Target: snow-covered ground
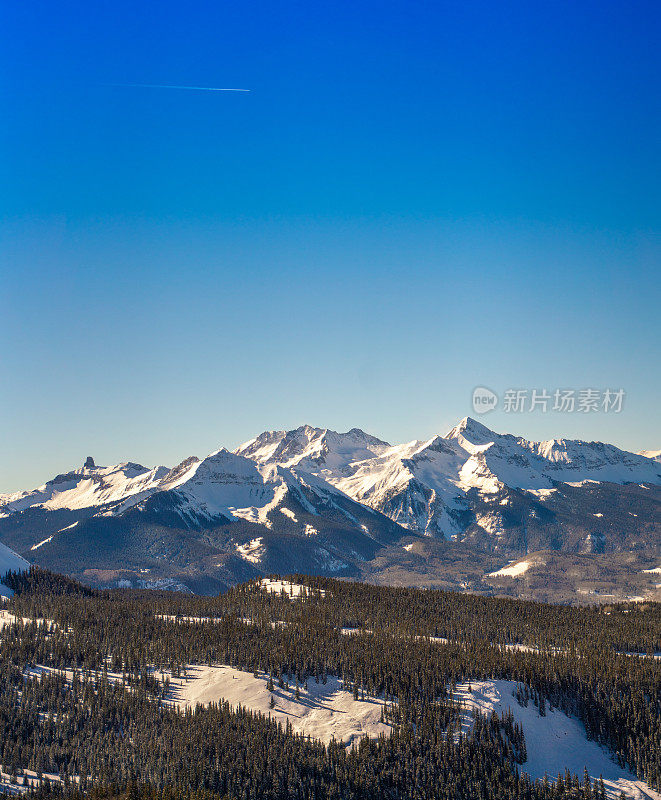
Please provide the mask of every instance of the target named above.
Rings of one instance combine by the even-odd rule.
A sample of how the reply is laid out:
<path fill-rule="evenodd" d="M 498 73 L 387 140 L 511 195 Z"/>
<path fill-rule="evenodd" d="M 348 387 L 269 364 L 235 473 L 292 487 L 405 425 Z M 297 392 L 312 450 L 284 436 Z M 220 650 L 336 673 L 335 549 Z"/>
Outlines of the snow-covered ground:
<path fill-rule="evenodd" d="M 472 723 L 472 710 L 476 709 L 488 716 L 494 711 L 499 714 L 510 708 L 516 721 L 523 727 L 528 759 L 519 769 L 534 779 L 542 779 L 547 774 L 552 781 L 559 773 L 564 774 L 566 767 L 582 779 L 586 765 L 592 779 L 597 779 L 602 775 L 608 796 L 619 799 L 621 791 L 634 800 L 661 800 L 661 795 L 636 778 L 629 770 L 619 767 L 611 758 L 606 750 L 593 741 L 588 740 L 582 723 L 558 710 L 549 711 L 542 717 L 531 699 L 527 707 L 520 706 L 513 694 L 516 687 L 516 682 L 501 680 L 487 680 L 458 684 L 453 694 L 455 700 L 462 703 L 466 710 L 462 717 L 462 728 L 467 731 Z"/>
<path fill-rule="evenodd" d="M 19 618 L 5 609 L 1 609 L 0 612 L 0 632 L 5 626 L 13 624 L 19 621 Z M 20 618 L 20 619 L 20 620 L 25 625 L 34 622 L 36 622 L 38 626 L 47 625 L 49 630 L 50 630 L 57 625 L 53 620 L 41 618 L 33 619 L 26 617 Z"/>
<path fill-rule="evenodd" d="M 325 596 L 325 590 L 320 590 L 283 580 L 276 580 L 265 578 L 261 580 L 260 587 L 267 592 L 277 594 L 282 594 L 283 592 L 291 598 L 298 598 L 302 595 L 309 595 L 313 594 L 323 597 Z"/>
<path fill-rule="evenodd" d="M 263 543 L 263 537 L 258 537 L 253 539 L 248 543 L 240 545 L 236 545 L 236 549 L 239 555 L 252 563 L 259 563 L 263 557 L 265 549 Z"/>
<path fill-rule="evenodd" d="M 32 770 L 24 769 L 17 770 L 18 774 L 13 782 L 9 764 L 5 770 L 5 765 L 0 765 L 0 793 L 7 795 L 22 795 L 32 788 L 36 788 L 44 781 L 57 784 L 62 782 L 60 776 L 54 773 L 43 773 L 43 778 L 41 781 L 37 778 L 38 773 Z M 78 781 L 78 776 L 72 776 L 72 781 Z"/>
<path fill-rule="evenodd" d="M 0 578 L 10 571 L 17 572 L 26 570 L 30 566 L 28 561 L 0 542 Z M 14 594 L 10 588 L 0 583 L 0 596 L 5 597 L 10 597 Z"/>
<path fill-rule="evenodd" d="M 40 679 L 44 676 L 53 675 L 59 675 L 65 678 L 68 683 L 72 682 L 75 671 L 80 675 L 82 671 L 71 668 L 62 669 L 43 665 L 36 665 L 26 669 L 23 674 L 27 678 L 36 678 Z M 109 683 L 116 684 L 120 683 L 124 685 L 128 685 L 121 673 L 109 671 L 105 672 Z M 91 677 L 101 677 L 102 673 L 95 670 L 87 670 L 87 674 Z"/>
<path fill-rule="evenodd" d="M 487 577 L 508 577 L 515 578 L 525 574 L 530 567 L 532 562 L 524 560 L 510 565 L 488 574 Z"/>
<path fill-rule="evenodd" d="M 156 614 L 155 618 L 177 623 L 184 624 L 211 623 L 221 623 L 223 618 L 215 617 L 178 616 L 176 615 Z"/>
<path fill-rule="evenodd" d="M 295 695 L 295 683 L 290 683 L 289 689 L 281 689 L 275 680 L 273 693 L 267 690 L 268 675 L 260 672 L 258 676 L 226 666 L 190 666 L 187 670 L 187 678 L 171 678 L 170 700 L 181 708 L 194 707 L 199 703 L 204 705 L 226 701 L 233 707 L 240 706 L 270 717 L 284 726 L 287 720 L 292 726 L 294 733 L 303 733 L 327 744 L 333 738 L 350 746 L 364 736 L 377 737 L 381 733 L 390 734 L 392 727 L 379 721 L 384 700 L 366 696 L 364 700 L 354 700 L 353 693 L 345 690 L 340 679 L 328 676 L 326 684 L 316 683 L 314 677 L 308 679 L 306 688 L 299 685 L 299 700 Z M 270 702 L 272 695 L 276 704 L 271 709 Z"/>

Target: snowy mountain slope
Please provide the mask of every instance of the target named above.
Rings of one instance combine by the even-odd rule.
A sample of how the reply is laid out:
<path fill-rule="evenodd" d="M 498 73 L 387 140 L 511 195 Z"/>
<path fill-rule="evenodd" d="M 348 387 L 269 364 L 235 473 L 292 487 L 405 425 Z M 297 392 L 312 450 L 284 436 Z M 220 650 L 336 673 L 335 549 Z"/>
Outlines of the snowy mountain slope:
<path fill-rule="evenodd" d="M 636 453 L 642 456 L 653 460 L 657 462 L 661 462 L 661 450 L 643 450 Z"/>
<path fill-rule="evenodd" d="M 20 556 L 9 548 L 0 543 L 0 577 L 5 576 L 7 572 L 20 572 L 26 570 L 30 566 L 28 561 Z M 13 593 L 13 591 L 0 582 L 0 597 L 10 597 Z"/>
<path fill-rule="evenodd" d="M 192 457 L 170 470 L 161 466 L 149 469 L 130 462 L 108 467 L 97 467 L 90 457 L 82 468 L 60 475 L 34 490 L 0 496 L 0 516 L 37 508 L 45 510 L 86 510 L 116 516 L 133 507 L 142 508 L 148 499 L 161 492 L 176 492 L 177 511 L 192 524 L 217 518 L 241 518 L 265 524 L 287 491 L 317 503 L 319 499 L 341 494 L 383 513 L 404 527 L 426 533 L 451 535 L 464 526 L 471 492 L 486 497 L 512 488 L 539 494 L 554 489 L 558 483 L 581 484 L 592 482 L 661 484 L 661 467 L 652 459 L 597 442 L 558 439 L 537 443 L 507 434 L 498 434 L 468 417 L 444 436 L 392 446 L 355 428 L 345 433 L 307 426 L 291 431 L 266 432 L 239 447 L 234 453 L 222 448 L 202 460 Z"/>
<path fill-rule="evenodd" d="M 71 567 L 102 577 L 127 570 L 154 570 L 149 580 L 180 580 L 184 569 L 196 585 L 214 588 L 254 577 L 263 570 L 346 575 L 389 573 L 390 567 L 414 555 L 397 547 L 384 555 L 381 550 L 417 535 L 469 547 L 477 554 L 497 556 L 497 566 L 539 550 L 584 554 L 637 552 L 656 559 L 661 550 L 661 463 L 602 443 L 558 439 L 540 443 L 495 432 L 467 417 L 445 435 L 393 446 L 356 428 L 344 433 L 308 426 L 264 433 L 231 452 L 223 448 L 202 459 L 191 456 L 173 468 L 147 468 L 130 462 L 98 468 L 90 457 L 82 468 L 62 474 L 34 490 L 0 496 L 0 538 L 16 551 L 45 566 L 69 573 Z M 436 568 L 416 561 L 416 575 Z"/>
<path fill-rule="evenodd" d="M 288 571 L 299 570 L 306 573 L 349 574 L 353 563 L 372 557 L 380 544 L 397 540 L 403 532 L 386 517 L 359 504 L 319 477 L 297 468 L 271 464 L 261 464 L 222 448 L 202 461 L 193 463 L 185 470 L 173 471 L 177 476 L 166 476 L 158 491 L 134 507 L 130 515 L 171 524 L 178 519 L 179 526 L 194 529 L 208 529 L 227 523 L 229 532 L 233 532 L 238 522 L 244 524 L 240 532 L 232 533 L 229 546 L 234 556 L 254 566 L 255 570 Z"/>
<path fill-rule="evenodd" d="M 376 458 L 345 468 L 344 473 L 327 478 L 349 495 L 382 512 L 404 527 L 429 534 L 453 536 L 464 527 L 466 514 L 469 508 L 460 485 L 460 476 L 464 455 L 455 444 L 437 436 L 425 442 L 416 441 L 390 449 Z"/>
<path fill-rule="evenodd" d="M 391 726 L 380 721 L 384 699 L 368 696 L 355 700 L 352 692 L 337 678 L 330 676 L 323 682 L 308 681 L 295 692 L 294 686 L 286 689 L 276 686 L 272 692 L 267 690 L 268 674 L 246 672 L 227 666 L 188 665 L 185 679 L 170 677 L 170 693 L 167 700 L 183 708 L 195 709 L 197 704 L 219 703 L 224 700 L 234 707 L 238 706 L 273 719 L 282 725 L 289 724 L 295 733 L 303 734 L 328 744 L 333 738 L 349 747 L 365 736 L 376 737 L 391 734 Z M 276 702 L 272 708 L 269 701 L 273 695 Z"/>
<path fill-rule="evenodd" d="M 446 438 L 457 441 L 471 456 L 471 460 L 480 465 L 483 473 L 492 476 L 498 482 L 513 488 L 538 489 L 552 488 L 555 482 L 577 482 L 592 481 L 618 483 L 661 483 L 661 470 L 647 459 L 639 455 L 623 451 L 612 445 L 597 442 L 557 439 L 540 442 L 531 441 L 508 434 L 497 434 L 470 418 L 466 418 L 447 434 Z M 463 468 L 466 473 L 473 472 L 473 468 L 468 464 Z"/>
<path fill-rule="evenodd" d="M 385 514 L 398 524 L 411 529 L 438 533 L 455 525 L 454 516 L 466 510 L 460 494 L 449 478 L 457 475 L 465 457 L 460 448 L 437 436 L 426 442 L 419 441 L 393 446 L 355 428 L 345 434 L 303 425 L 294 431 L 267 432 L 235 450 L 263 464 L 297 465 L 320 477 L 357 501 Z"/>
<path fill-rule="evenodd" d="M 531 778 L 543 780 L 546 775 L 553 782 L 559 774 L 565 775 L 565 769 L 582 777 L 586 768 L 593 782 L 603 777 L 607 797 L 616 800 L 623 794 L 633 800 L 661 800 L 661 795 L 644 782 L 637 779 L 629 769 L 620 767 L 607 751 L 594 741 L 588 739 L 582 723 L 558 710 L 546 710 L 545 716 L 541 715 L 531 699 L 524 705 L 520 704 L 515 696 L 517 686 L 516 682 L 501 680 L 476 680 L 459 684 L 453 690 L 453 699 L 465 709 L 462 715 L 462 727 L 465 733 L 472 724 L 471 712 L 476 711 L 487 716 L 511 711 L 515 722 L 522 727 L 526 743 L 527 759 L 519 768 L 522 773 L 527 773 Z"/>
<path fill-rule="evenodd" d="M 289 531 L 295 530 L 309 537 L 315 528 L 314 517 L 340 521 L 343 525 L 360 530 L 361 534 L 377 538 L 383 523 L 381 515 L 365 508 L 319 476 L 305 471 L 301 468 L 269 463 L 260 463 L 222 448 L 201 461 L 189 461 L 185 469 L 178 467 L 168 473 L 148 497 L 133 505 L 135 511 L 152 511 L 164 505 L 172 512 L 178 514 L 183 524 L 190 527 L 204 527 L 216 521 L 227 522 L 240 519 L 267 528 L 285 528 Z M 115 514 L 112 506 L 106 513 Z M 370 533 L 370 522 L 375 532 Z"/>
<path fill-rule="evenodd" d="M 432 535 L 457 536 L 466 528 L 475 512 L 470 497 L 476 493 L 482 497 L 505 493 L 510 489 L 523 489 L 535 492 L 553 489 L 558 482 L 581 484 L 588 481 L 616 483 L 661 483 L 661 469 L 648 459 L 602 443 L 555 439 L 544 442 L 533 442 L 507 434 L 497 434 L 471 418 L 465 418 L 445 436 L 393 446 L 355 429 L 345 434 L 307 426 L 288 432 L 267 432 L 240 447 L 236 450 L 261 464 L 296 464 L 318 475 L 356 500 L 385 514 L 403 527 Z M 476 523 L 492 534 L 503 527 L 501 514 L 489 513 Z"/>
<path fill-rule="evenodd" d="M 245 443 L 234 451 L 238 454 L 250 458 L 260 464 L 281 464 L 285 466 L 296 466 L 311 472 L 317 472 L 321 470 L 340 471 L 347 464 L 369 459 L 386 451 L 390 448 L 389 444 L 356 428 L 342 434 L 328 429 L 315 428 L 306 425 L 291 431 L 269 431 Z"/>
<path fill-rule="evenodd" d="M 261 464 L 222 448 L 201 460 L 193 456 L 171 470 L 126 470 L 126 466 L 101 468 L 85 466 L 30 493 L 22 493 L 18 507 L 15 496 L 6 501 L 0 521 L 0 537 L 45 566 L 65 572 L 88 572 L 97 583 L 109 579 L 133 583 L 180 578 L 188 571 L 195 586 L 211 589 L 254 577 L 264 571 L 343 575 L 357 574 L 356 564 L 372 559 L 380 546 L 398 540 L 404 532 L 385 516 L 358 503 L 319 476 L 276 464 Z M 108 475 L 115 480 L 111 490 L 101 491 L 99 484 Z M 87 505 L 97 499 L 97 506 Z"/>
<path fill-rule="evenodd" d="M 224 522 L 241 519 L 271 528 L 271 513 L 284 507 L 284 513 L 274 516 L 279 523 L 288 512 L 285 501 L 290 500 L 311 515 L 339 514 L 358 528 L 357 516 L 364 516 L 367 511 L 321 477 L 299 468 L 294 469 L 279 464 L 259 463 L 223 448 L 202 459 L 190 457 L 174 468 L 158 467 L 149 470 L 137 464 L 128 463 L 107 467 L 96 467 L 90 457 L 83 468 L 58 476 L 35 490 L 0 496 L 0 516 L 5 517 L 32 509 L 43 511 L 89 511 L 95 515 L 117 517 L 131 510 L 174 513 L 185 527 L 204 527 L 215 521 Z M 51 536 L 72 529 L 74 523 L 51 532 Z M 35 549 L 49 543 L 43 540 L 34 544 Z M 294 512 L 289 512 L 289 521 L 296 518 Z"/>
<path fill-rule="evenodd" d="M 129 462 L 109 467 L 97 467 L 89 456 L 83 467 L 57 476 L 37 489 L 9 494 L 0 494 L 0 515 L 5 515 L 35 507 L 51 510 L 63 509 L 76 510 L 97 507 L 130 499 L 134 502 L 147 495 L 157 487 L 160 481 L 168 472 L 167 468 L 162 466 L 149 469 L 137 464 Z"/>

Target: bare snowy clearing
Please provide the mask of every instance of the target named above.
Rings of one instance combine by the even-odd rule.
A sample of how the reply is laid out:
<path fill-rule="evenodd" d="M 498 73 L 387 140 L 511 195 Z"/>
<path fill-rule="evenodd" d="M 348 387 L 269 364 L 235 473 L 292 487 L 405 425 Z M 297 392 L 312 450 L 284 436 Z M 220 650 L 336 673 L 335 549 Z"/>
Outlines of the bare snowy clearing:
<path fill-rule="evenodd" d="M 283 593 L 291 598 L 314 596 L 324 597 L 326 593 L 325 590 L 318 589 L 314 589 L 310 587 L 281 580 L 274 580 L 265 578 L 259 584 L 260 588 L 270 593 L 279 594 Z"/>
<path fill-rule="evenodd" d="M 275 620 L 268 623 L 272 629 L 286 627 L 291 623 L 281 620 Z M 246 618 L 238 618 L 238 621 L 244 624 L 249 625 L 253 625 L 258 624 L 256 620 L 250 618 L 244 617 Z"/>
<path fill-rule="evenodd" d="M 522 561 L 502 568 L 494 572 L 488 574 L 487 577 L 509 577 L 514 578 L 518 577 L 526 572 L 533 563 L 529 561 Z"/>
<path fill-rule="evenodd" d="M 65 678 L 66 682 L 71 684 L 76 673 L 79 676 L 86 675 L 93 679 L 95 678 L 100 679 L 105 675 L 109 683 L 114 684 L 121 684 L 128 689 L 130 687 L 125 678 L 121 673 L 107 671 L 104 673 L 94 670 L 85 670 L 69 668 L 64 669 L 41 665 L 36 666 L 27 668 L 23 672 L 24 678 L 33 678 L 40 679 L 46 676 L 57 675 Z"/>
<path fill-rule="evenodd" d="M 592 780 L 603 777 L 608 797 L 619 798 L 622 792 L 634 800 L 661 800 L 661 795 L 642 781 L 638 781 L 628 769 L 619 767 L 610 757 L 607 751 L 595 742 L 588 740 L 582 723 L 558 710 L 548 711 L 545 716 L 540 716 L 538 709 L 530 699 L 528 707 L 520 706 L 513 694 L 517 685 L 514 681 L 488 680 L 457 684 L 452 697 L 464 706 L 465 711 L 462 715 L 462 728 L 466 733 L 472 724 L 472 713 L 474 709 L 488 716 L 494 711 L 498 714 L 511 710 L 515 720 L 523 727 L 528 758 L 519 770 L 534 779 L 543 779 L 546 774 L 551 781 L 560 773 L 564 774 L 566 768 L 582 777 L 586 766 Z"/>
<path fill-rule="evenodd" d="M 30 789 L 36 788 L 45 782 L 56 784 L 62 783 L 62 779 L 58 774 L 52 773 L 43 773 L 40 780 L 37 772 L 32 770 L 19 768 L 15 770 L 15 774 L 13 776 L 9 766 L 0 765 L 0 793 L 7 795 L 23 795 Z M 80 776 L 71 776 L 72 782 L 78 782 Z"/>
<path fill-rule="evenodd" d="M 366 735 L 372 737 L 391 734 L 391 726 L 380 722 L 384 700 L 372 697 L 355 700 L 352 693 L 344 689 L 342 681 L 329 675 L 326 684 L 316 683 L 314 678 L 308 678 L 307 687 L 299 686 L 299 699 L 295 695 L 296 685 L 290 683 L 289 689 L 280 688 L 276 680 L 272 693 L 267 687 L 269 676 L 261 672 L 256 675 L 226 666 L 188 666 L 186 678 L 170 678 L 170 701 L 180 708 L 194 708 L 198 704 L 206 705 L 226 701 L 234 708 L 240 706 L 273 719 L 283 726 L 289 721 L 294 733 L 301 733 L 328 744 L 333 738 L 344 743 L 349 747 Z M 270 707 L 271 696 L 276 704 Z"/>
<path fill-rule="evenodd" d="M 2 543 L 0 543 L 0 575 L 5 575 L 8 571 L 19 572 L 29 569 L 29 562 Z M 12 589 L 0 583 L 0 597 L 4 599 L 12 597 L 14 593 Z"/>
<path fill-rule="evenodd" d="M 359 635 L 366 634 L 368 635 L 374 632 L 370 629 L 356 628 L 352 627 L 340 628 L 340 633 L 343 635 Z"/>
<path fill-rule="evenodd" d="M 48 630 L 51 630 L 57 626 L 53 620 L 41 618 L 34 619 L 25 617 L 19 618 L 5 609 L 0 610 L 0 632 L 5 626 L 21 622 L 24 626 L 34 622 L 39 626 L 47 626 Z"/>
<path fill-rule="evenodd" d="M 222 622 L 222 618 L 206 617 L 182 616 L 159 614 L 155 614 L 155 618 L 170 622 L 173 622 L 181 624 L 214 623 L 218 623 Z"/>
<path fill-rule="evenodd" d="M 263 543 L 263 537 L 257 537 L 246 544 L 240 545 L 236 544 L 236 550 L 241 557 L 253 563 L 258 563 L 262 560 L 265 550 Z"/>

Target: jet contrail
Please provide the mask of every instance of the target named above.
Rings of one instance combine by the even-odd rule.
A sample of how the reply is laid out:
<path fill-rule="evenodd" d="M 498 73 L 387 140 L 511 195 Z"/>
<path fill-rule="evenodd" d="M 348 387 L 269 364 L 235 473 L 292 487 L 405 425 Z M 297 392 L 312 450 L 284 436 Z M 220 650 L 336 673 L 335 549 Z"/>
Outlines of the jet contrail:
<path fill-rule="evenodd" d="M 193 86 L 171 85 L 143 84 L 110 84 L 111 86 L 122 87 L 147 88 L 183 89 L 188 90 L 204 91 L 223 92 L 250 92 L 250 89 L 240 88 L 221 88 L 213 87 Z"/>

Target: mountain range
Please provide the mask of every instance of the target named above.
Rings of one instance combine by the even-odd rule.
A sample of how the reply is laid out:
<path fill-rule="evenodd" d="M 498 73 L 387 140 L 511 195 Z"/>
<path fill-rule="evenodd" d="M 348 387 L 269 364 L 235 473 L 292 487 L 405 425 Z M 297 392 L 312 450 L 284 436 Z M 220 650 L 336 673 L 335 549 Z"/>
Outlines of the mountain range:
<path fill-rule="evenodd" d="M 232 451 L 223 448 L 202 459 L 192 455 L 176 466 L 147 468 L 132 462 L 99 468 L 89 456 L 82 467 L 59 475 L 34 490 L 0 495 L 0 540 L 26 559 L 101 586 L 126 585 L 211 592 L 260 574 L 300 572 L 362 578 L 381 583 L 406 583 L 528 595 L 537 572 L 543 577 L 555 563 L 564 576 L 562 600 L 611 588 L 654 597 L 658 592 L 653 572 L 661 555 L 661 467 L 656 450 L 635 454 L 601 442 L 555 439 L 539 443 L 494 431 L 467 417 L 445 435 L 395 446 L 355 428 L 345 433 L 305 425 L 291 431 L 266 431 Z M 580 575 L 566 587 L 567 570 L 593 574 L 586 589 Z M 515 575 L 501 574 L 510 561 L 528 564 Z M 590 569 L 576 566 L 592 556 Z"/>

